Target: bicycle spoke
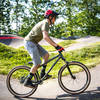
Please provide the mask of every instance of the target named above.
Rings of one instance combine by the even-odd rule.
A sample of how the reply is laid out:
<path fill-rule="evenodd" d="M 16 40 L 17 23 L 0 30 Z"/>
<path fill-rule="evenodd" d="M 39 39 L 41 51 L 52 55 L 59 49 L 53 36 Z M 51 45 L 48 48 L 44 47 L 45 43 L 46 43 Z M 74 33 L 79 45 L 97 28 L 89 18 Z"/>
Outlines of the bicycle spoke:
<path fill-rule="evenodd" d="M 72 94 L 75 94 L 83 92 L 88 86 L 90 83 L 90 74 L 88 70 L 85 66 L 82 65 L 84 64 L 76 63 L 78 62 L 70 64 L 69 63 L 69 67 L 73 75 L 74 77 L 75 75 L 75 79 L 71 77 L 71 76 L 68 70 L 67 71 L 67 67 L 65 66 L 61 69 L 59 74 L 58 77 L 59 75 L 58 79 L 59 78 L 58 80 L 59 84 L 64 91 Z"/>
<path fill-rule="evenodd" d="M 24 74 L 25 72 L 24 77 L 28 77 L 27 76 L 29 73 L 29 71 L 21 69 L 18 70 L 12 74 L 12 77 L 10 79 L 10 83 L 13 90 L 17 92 L 15 93 L 22 94 L 26 94 L 30 92 L 31 90 L 32 92 L 32 89 L 24 86 L 24 81 L 23 84 L 21 83 L 20 82 L 21 77 L 23 77 L 23 72 Z M 15 77 L 16 74 L 17 74 L 19 75 Z"/>
<path fill-rule="evenodd" d="M 8 75 L 7 78 L 7 86 L 9 90 L 13 95 L 21 97 L 25 97 L 29 96 L 35 92 L 37 88 L 38 87 L 34 88 L 29 88 L 24 86 L 24 82 L 28 75 L 30 70 L 29 67 L 23 66 L 18 66 L 13 69 L 11 71 Z M 34 76 L 32 80 L 36 80 Z"/>

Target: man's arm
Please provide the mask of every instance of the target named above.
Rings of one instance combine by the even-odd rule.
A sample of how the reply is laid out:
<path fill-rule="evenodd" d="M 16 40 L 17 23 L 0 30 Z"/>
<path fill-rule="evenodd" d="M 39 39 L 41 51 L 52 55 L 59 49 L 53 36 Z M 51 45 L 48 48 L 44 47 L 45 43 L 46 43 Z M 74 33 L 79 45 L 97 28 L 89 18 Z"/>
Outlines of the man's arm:
<path fill-rule="evenodd" d="M 43 34 L 43 39 L 44 39 L 51 45 L 55 47 L 59 46 L 49 37 L 48 32 L 44 31 L 42 32 Z"/>

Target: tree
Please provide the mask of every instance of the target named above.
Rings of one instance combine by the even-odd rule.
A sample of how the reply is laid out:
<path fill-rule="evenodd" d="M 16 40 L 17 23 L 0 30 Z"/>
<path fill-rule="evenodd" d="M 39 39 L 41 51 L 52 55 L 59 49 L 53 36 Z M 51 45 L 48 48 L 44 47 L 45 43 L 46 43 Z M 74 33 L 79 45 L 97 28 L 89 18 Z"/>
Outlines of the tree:
<path fill-rule="evenodd" d="M 81 19 L 85 19 L 83 20 L 82 21 L 84 25 L 84 30 L 87 35 L 94 35 L 96 33 L 100 32 L 100 30 L 98 30 L 98 28 L 100 25 L 100 18 L 97 17 L 97 14 L 100 14 L 100 10 L 98 9 L 100 9 L 99 0 L 80 0 L 80 2 L 78 2 L 79 8 L 79 9 L 81 12 L 79 16 L 82 17 L 83 16 L 85 17 Z M 83 12 L 84 15 L 82 15 Z M 83 28 L 82 26 L 81 28 Z"/>
<path fill-rule="evenodd" d="M 8 0 L 1 0 L 0 3 L 0 23 L 1 21 L 0 26 L 0 34 L 6 34 L 11 32 L 11 31 L 10 24 L 11 26 L 10 21 L 10 12 L 11 8 L 10 1 Z"/>
<path fill-rule="evenodd" d="M 25 10 L 26 12 L 26 5 L 25 4 L 29 1 L 27 0 L 22 1 L 24 0 L 11 0 L 12 2 L 12 10 L 11 19 L 12 23 L 16 23 L 16 31 L 15 29 L 14 34 L 17 33 L 15 34 L 19 35 L 19 33 L 22 21 L 21 21 L 24 17 L 26 15 Z"/>
<path fill-rule="evenodd" d="M 74 34 L 74 20 L 73 20 L 76 8 L 75 9 L 76 5 L 76 0 L 63 0 L 60 2 L 58 2 L 60 9 L 58 10 L 60 10 L 63 17 L 66 21 L 66 23 L 63 23 L 63 28 L 65 29 L 65 33 L 66 35 L 64 36 L 70 36 L 68 35 L 73 36 Z M 66 29 L 64 28 L 65 26 L 66 28 Z M 67 30 L 67 33 L 66 31 Z"/>
<path fill-rule="evenodd" d="M 64 22 L 61 22 L 53 26 L 55 27 L 51 28 L 50 35 L 53 36 L 59 37 L 64 36 L 83 35 L 94 35 L 97 33 L 99 36 L 100 32 L 100 17 L 97 16 L 100 16 L 100 5 L 99 0 L 67 0 L 55 1 L 55 2 L 52 0 L 30 0 L 32 1 L 26 0 L 0 0 L 0 35 L 1 33 L 4 34 L 15 34 L 23 36 L 26 36 L 35 24 L 44 19 L 44 13 L 47 9 L 51 9 L 56 11 L 60 13 L 61 17 L 65 18 L 64 19 Z M 12 27 L 12 23 L 16 23 L 16 29 L 13 29 Z M 56 34 L 59 32 L 59 35 Z"/>
<path fill-rule="evenodd" d="M 20 35 L 26 36 L 35 24 L 44 19 L 44 13 L 47 7 L 46 8 L 47 4 L 51 1 L 50 0 L 46 1 L 48 0 L 32 0 L 31 3 L 30 5 L 29 3 L 30 7 L 28 8 L 29 14 L 30 15 L 24 16 L 22 21 L 23 23 L 21 27 L 21 30 L 19 32 Z"/>

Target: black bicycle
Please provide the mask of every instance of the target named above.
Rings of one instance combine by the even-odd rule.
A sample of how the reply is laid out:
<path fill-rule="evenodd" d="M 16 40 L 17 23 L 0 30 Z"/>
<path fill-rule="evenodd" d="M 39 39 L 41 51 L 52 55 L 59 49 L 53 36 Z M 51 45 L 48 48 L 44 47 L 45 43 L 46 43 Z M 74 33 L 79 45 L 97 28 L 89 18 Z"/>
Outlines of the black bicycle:
<path fill-rule="evenodd" d="M 64 64 L 60 69 L 58 73 L 58 82 L 61 88 L 66 92 L 72 94 L 78 94 L 83 92 L 87 89 L 89 85 L 91 80 L 91 76 L 89 71 L 87 67 L 83 64 L 79 62 L 74 61 L 70 62 L 66 61 L 66 60 L 61 52 L 59 52 L 59 54 L 49 60 L 45 63 L 44 64 L 46 64 L 53 60 L 57 58 L 57 59 L 51 67 L 46 73 L 44 77 L 42 79 L 39 77 L 39 73 L 38 70 L 32 79 L 33 84 L 37 85 L 34 87 L 36 88 L 29 88 L 24 86 L 24 82 L 28 75 L 30 70 L 30 67 L 24 66 L 18 66 L 12 69 L 9 73 L 7 77 L 7 80 L 6 81 L 8 90 L 15 96 L 23 97 L 27 97 L 33 94 L 36 90 L 39 84 L 43 83 L 44 79 L 45 81 L 46 76 L 53 68 L 57 62 L 61 59 L 65 62 L 65 66 Z M 41 65 L 42 67 L 43 65 L 43 64 Z"/>

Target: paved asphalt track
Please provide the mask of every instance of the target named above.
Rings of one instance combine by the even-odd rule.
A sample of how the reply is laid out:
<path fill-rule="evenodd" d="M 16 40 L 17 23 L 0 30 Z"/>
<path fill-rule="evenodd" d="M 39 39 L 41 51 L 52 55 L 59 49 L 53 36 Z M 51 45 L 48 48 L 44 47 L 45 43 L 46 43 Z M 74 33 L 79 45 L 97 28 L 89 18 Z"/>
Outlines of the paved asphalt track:
<path fill-rule="evenodd" d="M 16 98 L 10 94 L 8 90 L 7 91 L 6 82 L 6 76 L 4 76 L 0 75 L 0 100 L 100 100 L 100 65 L 96 66 L 98 67 L 93 68 L 90 70 L 91 74 L 91 79 L 92 77 L 91 81 L 92 80 L 90 85 L 88 89 L 83 93 L 79 95 L 70 95 L 66 93 L 59 87 L 57 79 L 55 79 L 51 80 L 51 79 L 44 82 L 44 84 L 39 86 L 37 90 L 31 97 L 27 98 Z M 8 46 L 9 44 L 14 46 L 15 45 L 15 46 L 19 45 L 18 46 L 20 45 L 20 39 L 18 44 L 17 42 L 17 45 L 16 45 L 13 43 L 16 43 L 16 38 L 12 40 L 10 40 Z M 94 39 L 92 38 L 92 40 L 96 40 Z M 98 40 L 98 38 L 95 39 Z M 22 41 L 21 44 L 23 44 Z M 89 41 L 91 42 L 90 39 Z M 22 38 L 21 40 L 23 40 Z"/>
<path fill-rule="evenodd" d="M 58 84 L 57 79 L 52 79 L 52 80 L 50 79 L 44 82 L 43 85 L 40 85 L 37 90 L 31 97 L 25 98 L 16 98 L 12 95 L 11 95 L 7 89 L 6 84 L 6 76 L 0 76 L 0 100 L 100 100 L 100 65 L 96 66 L 95 68 L 93 68 L 90 70 L 91 74 L 91 83 L 87 90 L 83 93 L 78 95 L 70 95 L 66 93 L 60 88 Z"/>

